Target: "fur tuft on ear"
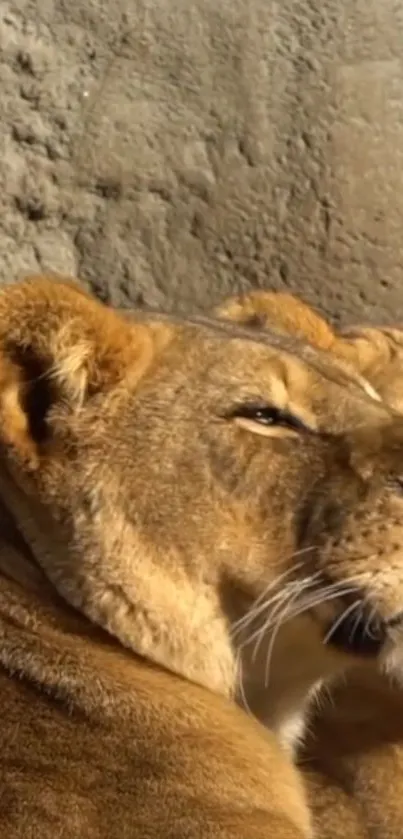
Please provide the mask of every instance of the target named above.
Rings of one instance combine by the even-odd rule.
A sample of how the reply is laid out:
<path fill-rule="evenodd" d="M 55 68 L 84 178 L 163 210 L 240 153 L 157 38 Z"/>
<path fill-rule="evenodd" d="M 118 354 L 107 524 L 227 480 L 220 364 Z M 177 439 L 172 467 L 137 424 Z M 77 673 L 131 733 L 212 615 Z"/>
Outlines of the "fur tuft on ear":
<path fill-rule="evenodd" d="M 58 401 L 73 410 L 80 408 L 88 395 L 107 389 L 118 383 L 130 366 L 144 366 L 143 358 L 147 345 L 147 338 L 141 328 L 134 330 L 115 312 L 93 298 L 71 279 L 34 276 L 16 284 L 3 287 L 0 292 L 0 436 L 20 449 L 25 448 L 32 455 L 46 438 L 47 428 L 46 419 L 51 407 Z"/>

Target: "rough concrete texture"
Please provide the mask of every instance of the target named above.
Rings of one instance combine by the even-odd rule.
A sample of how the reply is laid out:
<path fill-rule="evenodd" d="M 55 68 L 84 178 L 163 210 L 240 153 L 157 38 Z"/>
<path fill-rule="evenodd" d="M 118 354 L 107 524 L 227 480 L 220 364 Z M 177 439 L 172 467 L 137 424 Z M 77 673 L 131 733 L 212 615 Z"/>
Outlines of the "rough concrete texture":
<path fill-rule="evenodd" d="M 228 293 L 257 285 L 296 290 L 327 313 L 344 320 L 392 320 L 403 314 L 403 0 L 35 0 L 0 0 L 1 138 L 0 280 L 11 280 L 26 272 L 50 269 L 79 275 L 105 299 L 122 306 L 137 303 L 186 310 L 204 309 Z"/>

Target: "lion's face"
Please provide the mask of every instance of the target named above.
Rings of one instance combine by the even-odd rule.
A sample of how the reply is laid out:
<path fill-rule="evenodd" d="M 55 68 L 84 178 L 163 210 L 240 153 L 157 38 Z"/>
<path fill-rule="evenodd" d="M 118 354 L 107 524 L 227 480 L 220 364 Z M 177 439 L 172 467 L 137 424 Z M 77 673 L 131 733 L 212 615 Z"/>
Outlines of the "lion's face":
<path fill-rule="evenodd" d="M 269 678 L 287 692 L 297 682 L 308 690 L 317 679 L 356 658 L 377 657 L 399 640 L 403 615 L 403 492 L 403 421 L 366 395 L 360 383 L 340 365 L 305 346 L 200 319 L 188 323 L 160 317 L 122 318 L 70 286 L 42 280 L 8 288 L 0 294 L 0 440 L 2 452 L 1 489 L 38 563 L 64 598 L 137 652 L 217 691 L 235 692 L 241 662 L 246 701 L 251 705 Z M 379 561 L 380 551 L 390 558 L 387 565 Z M 390 555 L 396 568 L 391 585 Z"/>

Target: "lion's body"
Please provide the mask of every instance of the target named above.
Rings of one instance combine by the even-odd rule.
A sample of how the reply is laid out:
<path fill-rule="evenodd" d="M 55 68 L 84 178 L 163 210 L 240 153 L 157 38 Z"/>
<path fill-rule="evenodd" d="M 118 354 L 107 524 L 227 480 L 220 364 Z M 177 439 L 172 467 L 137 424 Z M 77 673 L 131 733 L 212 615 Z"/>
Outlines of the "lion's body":
<path fill-rule="evenodd" d="M 2 834 L 10 839 L 52 839 L 66 835 L 73 839 L 153 839 L 157 837 L 205 837 L 266 839 L 268 824 L 278 827 L 281 837 L 299 839 L 308 835 L 308 821 L 298 777 L 271 736 L 228 701 L 182 679 L 133 657 L 57 600 L 25 589 L 3 577 L 0 589 L 0 712 L 1 716 L 0 815 Z"/>

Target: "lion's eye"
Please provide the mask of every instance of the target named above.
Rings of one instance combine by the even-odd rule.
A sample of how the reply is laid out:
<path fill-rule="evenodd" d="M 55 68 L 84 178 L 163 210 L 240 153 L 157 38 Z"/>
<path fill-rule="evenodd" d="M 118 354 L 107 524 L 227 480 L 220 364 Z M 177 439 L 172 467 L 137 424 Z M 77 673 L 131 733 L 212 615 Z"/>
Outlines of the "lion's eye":
<path fill-rule="evenodd" d="M 289 428 L 295 431 L 305 431 L 309 430 L 305 424 L 296 416 L 288 412 L 273 406 L 247 404 L 236 407 L 232 414 L 234 418 L 244 419 L 265 426 Z"/>

